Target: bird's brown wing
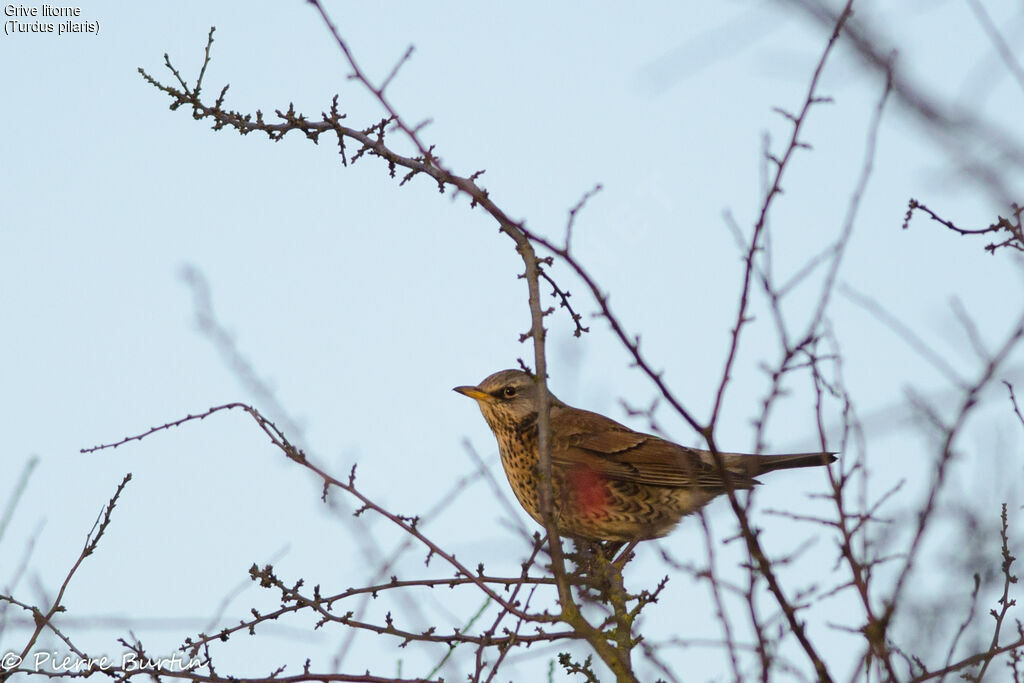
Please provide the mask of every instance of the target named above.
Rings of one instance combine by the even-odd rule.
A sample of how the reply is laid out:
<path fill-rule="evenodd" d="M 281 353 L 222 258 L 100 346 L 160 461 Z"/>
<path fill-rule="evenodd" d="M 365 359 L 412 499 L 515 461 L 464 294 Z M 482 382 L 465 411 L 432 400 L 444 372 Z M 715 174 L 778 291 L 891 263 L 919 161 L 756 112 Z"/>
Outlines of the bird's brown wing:
<path fill-rule="evenodd" d="M 608 478 L 656 486 L 722 489 L 725 485 L 713 464 L 701 458 L 701 451 L 684 447 L 654 436 L 637 432 L 600 414 L 566 407 L 558 407 L 551 412 L 552 432 L 557 435 L 552 445 L 552 459 L 555 464 L 567 467 L 585 466 Z M 758 483 L 752 478 L 739 473 L 730 472 L 731 485 L 736 488 L 749 488 Z"/>

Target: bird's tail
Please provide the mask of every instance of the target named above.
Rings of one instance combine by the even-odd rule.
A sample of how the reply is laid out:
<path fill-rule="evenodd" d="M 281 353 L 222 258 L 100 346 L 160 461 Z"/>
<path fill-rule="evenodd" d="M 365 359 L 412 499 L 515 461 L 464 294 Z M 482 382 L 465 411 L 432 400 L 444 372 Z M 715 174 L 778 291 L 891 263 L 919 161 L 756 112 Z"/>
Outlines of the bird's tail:
<path fill-rule="evenodd" d="M 722 454 L 727 469 L 752 477 L 769 472 L 782 469 L 799 468 L 818 466 L 826 466 L 836 461 L 835 453 L 829 452 L 820 452 L 816 453 L 807 453 L 767 455 Z"/>

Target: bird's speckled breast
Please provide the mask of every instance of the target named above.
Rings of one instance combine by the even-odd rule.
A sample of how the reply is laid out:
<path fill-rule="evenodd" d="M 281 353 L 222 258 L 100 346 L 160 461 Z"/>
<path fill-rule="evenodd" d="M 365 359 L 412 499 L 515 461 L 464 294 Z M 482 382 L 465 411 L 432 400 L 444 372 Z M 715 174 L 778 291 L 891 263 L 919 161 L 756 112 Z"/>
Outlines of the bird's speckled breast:
<path fill-rule="evenodd" d="M 650 486 L 625 481 L 609 480 L 590 468 L 576 467 L 569 470 L 554 466 L 553 496 L 555 517 L 560 533 L 598 540 L 625 541 L 664 536 L 676 525 L 683 510 L 699 507 L 703 503 L 691 500 L 693 491 Z M 508 480 L 518 501 L 531 517 L 541 525 L 539 486 L 539 458 L 537 444 L 536 414 L 519 425 L 508 423 L 491 423 L 498 442 L 501 460 Z"/>

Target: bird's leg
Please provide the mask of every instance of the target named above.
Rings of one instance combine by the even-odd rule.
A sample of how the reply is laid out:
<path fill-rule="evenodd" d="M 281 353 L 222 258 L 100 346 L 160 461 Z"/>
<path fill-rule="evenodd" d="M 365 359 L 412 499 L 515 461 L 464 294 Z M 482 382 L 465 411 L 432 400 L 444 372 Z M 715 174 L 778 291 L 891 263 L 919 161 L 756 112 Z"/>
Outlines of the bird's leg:
<path fill-rule="evenodd" d="M 624 567 L 625 563 L 631 558 L 633 551 L 640 541 L 635 540 L 629 542 L 618 556 L 612 561 L 612 565 L 616 566 L 620 570 Z M 624 544 L 618 542 L 616 550 Z"/>
<path fill-rule="evenodd" d="M 573 538 L 574 551 L 565 555 L 574 565 L 574 570 L 570 577 L 583 600 L 590 602 L 608 603 L 611 590 L 615 584 L 614 574 L 620 571 L 610 563 L 616 552 L 623 544 L 619 542 L 605 542 L 581 538 Z"/>
<path fill-rule="evenodd" d="M 602 551 L 606 559 L 607 559 L 610 563 L 624 544 L 624 542 L 612 541 L 606 541 L 601 544 Z"/>

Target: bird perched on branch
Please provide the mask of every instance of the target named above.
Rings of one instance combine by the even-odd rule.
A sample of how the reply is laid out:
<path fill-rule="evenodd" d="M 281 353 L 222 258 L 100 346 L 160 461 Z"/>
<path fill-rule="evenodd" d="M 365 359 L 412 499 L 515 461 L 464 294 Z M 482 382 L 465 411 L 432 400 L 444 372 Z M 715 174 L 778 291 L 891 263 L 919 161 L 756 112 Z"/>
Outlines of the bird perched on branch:
<path fill-rule="evenodd" d="M 566 405 L 549 392 L 554 515 L 560 534 L 599 541 L 631 542 L 665 536 L 683 516 L 700 508 L 731 487 L 735 490 L 750 489 L 759 483 L 754 477 L 774 470 L 828 465 L 837 459 L 829 452 L 776 455 L 719 454 L 728 476 L 724 479 L 711 451 L 682 446 L 653 435 L 637 432 L 603 415 Z M 477 386 L 457 386 L 453 390 L 476 400 L 485 419 L 497 439 L 501 460 L 516 498 L 532 518 L 541 524 L 539 454 L 537 445 L 539 389 L 534 376 L 520 370 L 504 370 L 488 376 Z"/>

